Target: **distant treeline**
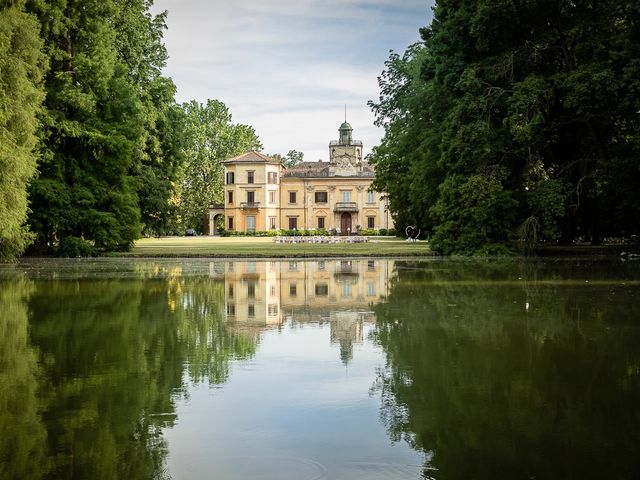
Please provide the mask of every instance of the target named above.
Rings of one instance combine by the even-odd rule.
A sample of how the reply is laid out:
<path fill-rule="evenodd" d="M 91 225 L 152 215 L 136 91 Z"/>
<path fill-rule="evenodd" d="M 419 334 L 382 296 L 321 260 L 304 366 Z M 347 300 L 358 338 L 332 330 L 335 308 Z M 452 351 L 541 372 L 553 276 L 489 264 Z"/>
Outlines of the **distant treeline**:
<path fill-rule="evenodd" d="M 430 233 L 433 248 L 446 254 L 512 251 L 518 245 L 531 249 L 542 243 L 570 242 L 577 238 L 598 242 L 608 236 L 632 238 L 639 231 L 640 205 L 640 3 L 636 0 L 437 0 L 432 25 L 421 30 L 421 42 L 410 47 L 402 56 L 392 53 L 379 80 L 381 91 L 379 101 L 370 103 L 386 135 L 370 158 L 377 168 L 376 189 L 388 192 L 397 227 L 415 225 Z"/>
<path fill-rule="evenodd" d="M 208 204 L 221 200 L 222 159 L 261 146 L 252 127 L 232 124 L 227 106 L 218 102 L 175 104 L 176 89 L 172 81 L 160 73 L 168 57 L 163 42 L 166 14 L 151 15 L 152 0 L 0 0 L 0 259 L 19 256 L 26 250 L 36 254 L 88 255 L 111 250 L 126 250 L 141 234 L 158 235 L 183 231 L 185 227 L 201 228 Z"/>

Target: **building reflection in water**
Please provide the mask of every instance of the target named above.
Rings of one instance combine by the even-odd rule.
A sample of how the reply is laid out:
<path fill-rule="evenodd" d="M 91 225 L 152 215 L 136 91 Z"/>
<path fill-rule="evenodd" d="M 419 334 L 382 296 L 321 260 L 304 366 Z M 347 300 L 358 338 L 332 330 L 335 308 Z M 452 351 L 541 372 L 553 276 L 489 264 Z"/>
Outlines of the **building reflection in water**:
<path fill-rule="evenodd" d="M 363 326 L 373 324 L 375 319 L 371 306 L 383 301 L 388 293 L 390 276 L 394 270 L 394 262 L 387 260 L 346 260 L 332 259 L 315 261 L 293 260 L 261 261 L 251 260 L 210 262 L 210 276 L 215 280 L 224 281 L 226 321 L 229 327 L 255 334 L 266 328 L 277 328 L 286 323 L 294 325 L 306 323 L 322 325 L 330 323 L 330 342 L 339 346 L 341 359 L 345 364 L 353 358 L 353 345 L 363 343 Z"/>

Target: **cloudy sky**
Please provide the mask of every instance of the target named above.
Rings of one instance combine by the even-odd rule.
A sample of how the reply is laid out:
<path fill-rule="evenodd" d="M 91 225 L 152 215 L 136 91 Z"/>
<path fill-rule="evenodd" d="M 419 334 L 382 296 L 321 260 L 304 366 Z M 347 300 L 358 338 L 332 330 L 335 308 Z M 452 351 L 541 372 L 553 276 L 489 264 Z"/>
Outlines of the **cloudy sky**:
<path fill-rule="evenodd" d="M 366 103 L 378 96 L 377 78 L 390 51 L 402 52 L 419 38 L 418 29 L 430 22 L 432 0 L 155 0 L 154 12 L 168 10 L 168 29 L 165 34 L 165 43 L 170 56 L 165 73 L 173 79 L 178 88 L 177 100 L 181 102 L 193 99 L 204 103 L 209 98 L 221 100 L 230 108 L 235 123 L 244 123 L 255 127 L 267 153 L 285 153 L 291 149 L 304 151 L 306 160 L 328 159 L 328 141 L 338 138 L 337 129 L 344 119 L 344 105 L 347 104 L 347 117 L 354 129 L 354 139 L 363 140 L 366 154 L 379 140 L 383 133 L 373 125 L 373 115 Z"/>

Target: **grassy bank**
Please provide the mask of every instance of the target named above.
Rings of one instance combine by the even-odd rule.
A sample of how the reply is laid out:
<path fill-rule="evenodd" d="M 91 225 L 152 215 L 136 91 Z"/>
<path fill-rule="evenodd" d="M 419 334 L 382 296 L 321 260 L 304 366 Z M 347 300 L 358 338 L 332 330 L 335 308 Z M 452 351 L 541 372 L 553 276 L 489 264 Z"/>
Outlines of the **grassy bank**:
<path fill-rule="evenodd" d="M 352 244 L 344 243 L 336 244 L 278 244 L 268 237 L 206 237 L 179 237 L 147 238 L 138 240 L 131 251 L 127 253 L 120 253 L 116 256 L 151 257 L 243 257 L 266 258 L 289 257 L 339 257 L 372 256 L 378 257 L 389 256 L 420 256 L 432 254 L 426 242 L 411 243 L 400 239 L 382 238 L 371 237 L 368 243 Z"/>

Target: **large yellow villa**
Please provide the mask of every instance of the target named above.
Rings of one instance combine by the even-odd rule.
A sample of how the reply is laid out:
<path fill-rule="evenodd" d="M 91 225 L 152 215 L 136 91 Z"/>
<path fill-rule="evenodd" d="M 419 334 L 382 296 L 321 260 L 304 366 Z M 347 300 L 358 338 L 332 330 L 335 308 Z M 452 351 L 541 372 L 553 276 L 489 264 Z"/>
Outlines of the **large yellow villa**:
<path fill-rule="evenodd" d="M 346 121 L 339 127 L 339 140 L 329 142 L 329 161 L 303 162 L 288 170 L 279 160 L 254 151 L 224 161 L 225 189 L 225 201 L 223 205 L 212 205 L 209 210 L 209 233 L 217 234 L 216 225 L 220 218 L 224 218 L 224 229 L 231 231 L 249 232 L 275 230 L 326 230 L 333 233 L 346 235 L 362 229 L 393 229 L 393 222 L 387 208 L 385 195 L 370 189 L 375 176 L 374 168 L 363 159 L 362 141 L 352 140 L 352 128 Z"/>

